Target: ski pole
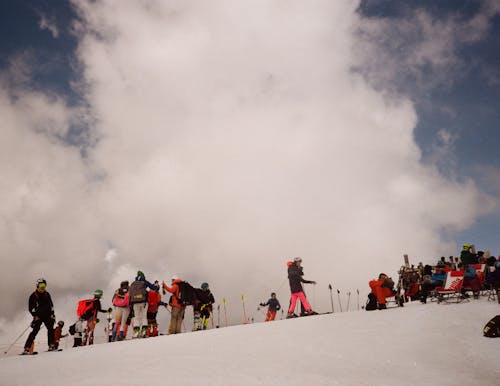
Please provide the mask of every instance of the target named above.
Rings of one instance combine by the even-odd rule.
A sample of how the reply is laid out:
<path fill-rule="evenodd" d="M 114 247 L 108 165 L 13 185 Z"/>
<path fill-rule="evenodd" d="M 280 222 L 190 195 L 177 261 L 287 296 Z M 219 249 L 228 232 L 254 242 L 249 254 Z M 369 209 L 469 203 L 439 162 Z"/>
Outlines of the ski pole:
<path fill-rule="evenodd" d="M 247 324 L 248 322 L 247 316 L 246 315 L 245 302 L 244 295 L 241 295 L 242 304 L 243 308 L 243 324 Z"/>
<path fill-rule="evenodd" d="M 337 289 L 339 304 L 340 308 L 340 312 L 342 312 L 342 308 L 340 296 L 340 290 Z"/>
<path fill-rule="evenodd" d="M 224 312 L 225 324 L 226 328 L 228 325 L 227 316 L 226 305 L 226 301 L 224 297 L 222 300 Z"/>
<path fill-rule="evenodd" d="M 31 326 L 31 324 L 29 324 L 22 332 L 14 341 L 7 349 L 4 353 L 5 354 L 9 353 L 8 352 L 17 342 L 25 333 Z"/>
<path fill-rule="evenodd" d="M 359 306 L 360 308 L 359 301 L 359 289 L 357 289 L 357 309 L 359 312 Z"/>
<path fill-rule="evenodd" d="M 350 297 L 351 293 L 350 291 L 346 294 L 348 294 L 347 311 L 348 313 L 349 311 Z"/>
<path fill-rule="evenodd" d="M 217 307 L 218 318 L 216 328 L 219 328 L 220 324 L 220 303 Z"/>
<path fill-rule="evenodd" d="M 334 306 L 333 299 L 332 290 L 332 286 L 330 283 L 328 286 L 330 294 L 331 304 L 332 309 L 332 313 L 334 313 Z"/>

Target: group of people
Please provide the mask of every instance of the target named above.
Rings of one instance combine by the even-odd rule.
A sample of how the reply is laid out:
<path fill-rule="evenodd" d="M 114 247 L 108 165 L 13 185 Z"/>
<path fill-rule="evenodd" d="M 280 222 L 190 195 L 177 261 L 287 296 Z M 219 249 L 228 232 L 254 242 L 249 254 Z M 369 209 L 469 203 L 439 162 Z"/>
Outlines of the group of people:
<path fill-rule="evenodd" d="M 489 252 L 476 251 L 475 246 L 469 243 L 464 243 L 459 257 L 450 256 L 448 260 L 442 256 L 434 267 L 420 263 L 417 268 L 405 268 L 400 271 L 403 293 L 400 299 L 395 299 L 402 303 L 410 298 L 414 300 L 419 299 L 422 303 L 426 303 L 429 296 L 436 290 L 444 288 L 448 272 L 458 270 L 463 271 L 463 283 L 461 293 L 463 297 L 469 297 L 466 291 L 471 291 L 475 299 L 479 298 L 481 290 L 490 290 L 496 292 L 497 298 L 500 304 L 500 257 L 491 256 Z M 369 284 L 371 291 L 366 307 L 367 310 L 386 308 L 387 298 L 399 295 L 394 288 L 394 281 L 382 272 L 378 278 L 371 280 Z M 475 267 L 478 264 L 484 264 L 484 273 L 479 273 Z"/>
<path fill-rule="evenodd" d="M 170 285 L 156 281 L 152 283 L 148 281 L 142 271 L 138 271 L 134 282 L 122 281 L 119 288 L 114 292 L 112 299 L 112 308 L 104 309 L 101 304 L 102 290 L 95 290 L 92 299 L 81 300 L 77 309 L 78 319 L 70 328 L 70 332 L 74 337 L 73 347 L 89 344 L 93 344 L 94 327 L 98 321 L 98 312 L 110 314 L 109 341 L 119 341 L 126 338 L 129 326 L 133 324 L 133 338 L 151 337 L 158 335 L 157 313 L 160 306 L 170 306 L 171 315 L 168 334 L 176 334 L 181 332 L 186 306 L 192 305 L 194 318 L 193 330 L 202 330 L 208 328 L 215 300 L 208 283 L 202 283 L 200 287 L 194 289 L 194 300 L 187 305 L 181 298 L 181 288 L 186 283 L 176 276 L 172 276 Z M 62 336 L 63 321 L 58 322 L 57 329 L 54 329 L 55 318 L 54 307 L 50 294 L 46 290 L 47 283 L 45 279 L 39 279 L 36 284 L 36 289 L 29 299 L 29 311 L 33 317 L 32 330 L 25 344 L 23 353 L 28 354 L 32 351 L 33 343 L 43 323 L 47 329 L 49 350 L 57 350 L 59 340 Z M 318 314 L 311 308 L 301 283 L 317 284 L 315 281 L 307 280 L 303 278 L 302 258 L 296 257 L 287 262 L 289 283 L 291 292 L 290 303 L 288 308 L 287 319 L 299 316 L 294 312 L 299 299 L 301 304 L 301 316 Z M 260 306 L 268 306 L 266 317 L 266 322 L 274 320 L 281 306 L 273 291 L 270 299 Z M 165 293 L 172 294 L 167 304 L 161 300 L 160 289 Z"/>

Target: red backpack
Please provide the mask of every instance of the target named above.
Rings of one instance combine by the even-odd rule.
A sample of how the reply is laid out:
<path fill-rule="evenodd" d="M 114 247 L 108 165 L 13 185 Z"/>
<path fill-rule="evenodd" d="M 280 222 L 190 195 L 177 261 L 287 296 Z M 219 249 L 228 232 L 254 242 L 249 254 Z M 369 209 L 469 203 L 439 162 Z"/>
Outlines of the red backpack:
<path fill-rule="evenodd" d="M 94 300 L 96 299 L 83 299 L 85 300 L 81 300 L 78 302 L 77 311 L 77 316 L 80 318 L 89 319 L 92 315 L 92 311 L 94 304 Z"/>

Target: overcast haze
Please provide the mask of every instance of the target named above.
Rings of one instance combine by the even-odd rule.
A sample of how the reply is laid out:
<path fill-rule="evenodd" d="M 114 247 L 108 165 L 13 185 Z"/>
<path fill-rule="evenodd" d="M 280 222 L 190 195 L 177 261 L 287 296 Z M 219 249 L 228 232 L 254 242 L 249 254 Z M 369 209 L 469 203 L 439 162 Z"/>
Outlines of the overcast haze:
<path fill-rule="evenodd" d="M 422 39 L 408 45 L 415 51 L 403 65 L 377 39 L 387 27 L 386 20 L 361 16 L 356 1 L 256 1 L 250 2 L 76 1 L 71 4 L 77 17 L 68 28 L 77 43 L 72 59 L 72 93 L 80 98 L 77 104 L 68 95 L 31 86 L 36 65 L 27 51 L 15 53 L 0 75 L 0 114 L 2 121 L 0 203 L 0 241 L 3 264 L 1 325 L 26 316 L 27 299 L 37 277 L 46 277 L 59 317 L 72 318 L 77 299 L 102 287 L 106 306 L 110 303 L 112 292 L 122 280 L 131 280 L 139 268 L 150 279 L 168 280 L 174 273 L 196 285 L 207 280 L 219 301 L 224 295 L 234 311 L 241 305 L 240 296 L 244 293 L 252 306 L 279 288 L 282 303 L 287 304 L 286 260 L 297 255 L 304 259 L 305 277 L 319 282 L 314 294 L 316 308 L 329 309 L 328 282 L 343 290 L 366 289 L 368 280 L 384 271 L 394 275 L 407 252 L 414 264 L 458 253 L 453 234 L 471 227 L 479 216 L 496 211 L 497 198 L 466 176 L 444 173 L 440 162 L 447 157 L 447 146 L 439 146 L 425 162 L 414 131 L 420 121 L 414 95 L 401 86 L 400 71 L 408 71 L 423 88 L 442 84 L 447 67 L 456 61 L 450 56 L 465 34 L 471 39 L 482 39 L 496 10 L 488 6 L 481 12 L 483 20 L 452 31 L 456 39 L 450 42 L 445 31 L 423 28 Z M 39 17 L 40 32 L 61 40 L 56 21 L 46 14 Z M 420 83 L 422 59 L 433 76 Z M 443 129 L 436 138 L 450 145 L 453 136 Z M 424 10 L 411 26 L 428 25 Z"/>

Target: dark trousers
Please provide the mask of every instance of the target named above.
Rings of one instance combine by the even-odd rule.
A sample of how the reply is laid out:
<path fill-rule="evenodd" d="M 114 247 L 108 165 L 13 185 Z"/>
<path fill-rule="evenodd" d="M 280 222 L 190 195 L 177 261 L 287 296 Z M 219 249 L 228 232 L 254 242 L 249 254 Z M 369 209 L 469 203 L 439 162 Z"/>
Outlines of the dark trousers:
<path fill-rule="evenodd" d="M 32 330 L 28 337 L 24 347 L 26 349 L 30 349 L 41 327 L 42 323 L 45 324 L 47 330 L 48 342 L 49 348 L 54 342 L 54 331 L 53 324 L 54 326 L 54 321 L 50 316 L 42 319 L 38 319 L 32 323 Z"/>

